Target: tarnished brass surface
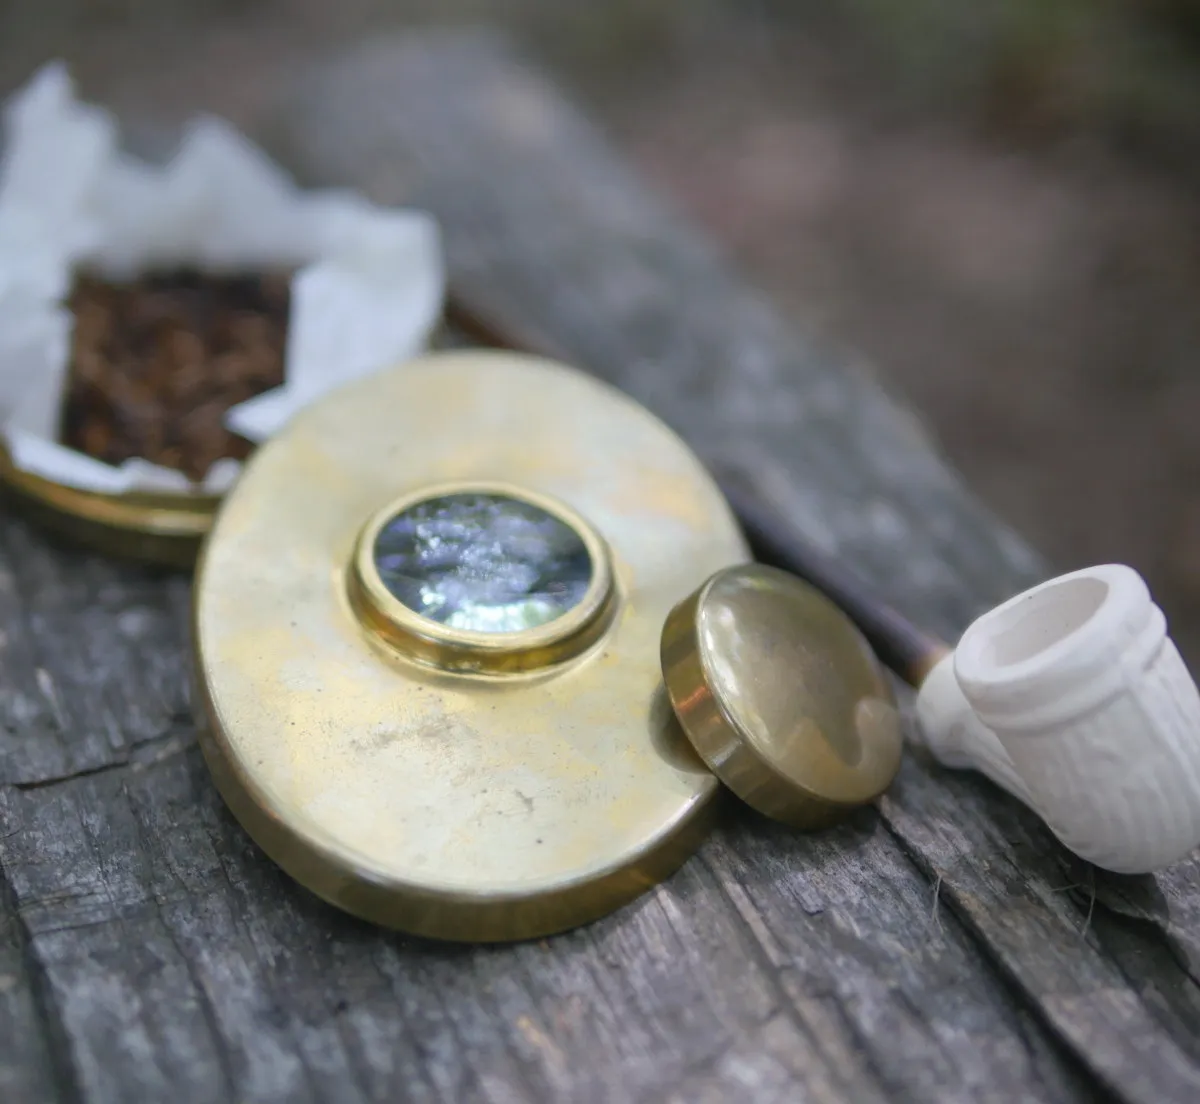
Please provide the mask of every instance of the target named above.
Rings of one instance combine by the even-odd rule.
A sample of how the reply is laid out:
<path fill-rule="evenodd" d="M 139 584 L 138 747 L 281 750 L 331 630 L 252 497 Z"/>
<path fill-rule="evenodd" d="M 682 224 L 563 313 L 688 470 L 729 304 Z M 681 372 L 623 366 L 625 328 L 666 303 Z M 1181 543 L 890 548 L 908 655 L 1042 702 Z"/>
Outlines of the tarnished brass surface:
<path fill-rule="evenodd" d="M 673 610 L 663 630 L 661 657 L 667 689 L 674 709 L 696 751 L 731 790 L 766 816 L 803 828 L 823 826 L 883 793 L 898 771 L 902 747 L 900 723 L 891 689 L 868 645 L 843 612 L 809 585 L 778 569 L 748 563 L 719 572 Z"/>
<path fill-rule="evenodd" d="M 680 732 L 662 690 L 657 648 L 663 621 L 673 606 L 716 570 L 748 558 L 743 539 L 718 489 L 684 444 L 636 403 L 581 373 L 544 361 L 507 354 L 470 352 L 434 355 L 352 385 L 313 405 L 255 455 L 223 506 L 198 568 L 195 610 L 198 700 L 205 729 L 203 747 L 224 798 L 260 845 L 291 874 L 322 897 L 360 916 L 418 934 L 456 940 L 510 940 L 548 934 L 594 919 L 630 900 L 672 871 L 700 841 L 720 786 Z M 364 526 L 400 497 L 452 485 L 498 484 L 566 505 L 604 542 L 612 574 L 611 611 L 584 650 L 532 671 L 483 674 L 433 669 L 436 654 L 413 661 L 355 613 L 353 574 Z"/>
<path fill-rule="evenodd" d="M 7 450 L 0 442 L 0 483 L 11 501 L 36 521 L 71 541 L 113 555 L 172 566 L 191 568 L 221 500 L 218 496 L 137 492 L 116 495 L 90 492 L 51 481 L 15 467 Z"/>

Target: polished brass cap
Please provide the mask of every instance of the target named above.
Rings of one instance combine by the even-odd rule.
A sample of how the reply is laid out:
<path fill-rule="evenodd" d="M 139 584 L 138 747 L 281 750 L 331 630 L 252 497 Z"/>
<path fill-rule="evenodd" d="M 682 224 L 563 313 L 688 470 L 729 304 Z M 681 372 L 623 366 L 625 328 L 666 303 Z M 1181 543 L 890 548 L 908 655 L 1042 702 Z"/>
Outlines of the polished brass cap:
<path fill-rule="evenodd" d="M 661 657 L 668 694 L 680 723 L 697 753 L 733 792 L 766 816 L 803 828 L 824 826 L 879 796 L 898 771 L 902 746 L 901 725 L 889 684 L 867 643 L 842 611 L 812 587 L 784 572 L 755 563 L 720 570 L 669 614 L 662 634 Z"/>

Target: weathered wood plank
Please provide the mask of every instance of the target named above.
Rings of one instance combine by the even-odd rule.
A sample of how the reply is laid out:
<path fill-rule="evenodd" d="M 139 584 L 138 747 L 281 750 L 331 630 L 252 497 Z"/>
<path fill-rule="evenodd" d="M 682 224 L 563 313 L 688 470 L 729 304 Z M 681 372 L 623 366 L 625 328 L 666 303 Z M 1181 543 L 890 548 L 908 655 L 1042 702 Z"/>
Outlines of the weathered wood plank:
<path fill-rule="evenodd" d="M 125 762 L 137 743 L 159 737 L 176 725 L 191 723 L 182 689 L 186 667 L 188 587 L 181 578 L 164 587 L 151 573 L 134 579 L 113 565 L 97 560 L 65 564 L 42 553 L 42 538 L 17 527 L 4 533 L 6 555 L 0 582 L 0 783 L 41 783 Z"/>
<path fill-rule="evenodd" d="M 1046 831 L 1013 803 L 993 809 L 963 797 L 968 787 L 986 790 L 983 781 L 953 786 L 911 767 L 884 801 L 884 815 L 919 865 L 940 883 L 939 900 L 957 915 L 1053 1030 L 1112 1088 L 1131 1100 L 1190 1099 L 1200 1096 L 1196 1023 L 1200 993 L 1161 939 L 1148 926 L 1139 932 L 1105 904 L 1105 891 L 1118 892 L 1122 883 L 1140 892 L 1153 892 L 1154 879 L 1111 876 L 1062 854 Z M 1138 948 L 1113 946 L 1131 940 Z"/>
<path fill-rule="evenodd" d="M 417 1099 L 651 1099 L 690 1088 L 778 1083 L 780 1100 L 803 1089 L 814 1100 L 1087 1099 L 1071 1070 L 1011 1005 L 955 920 L 933 915 L 927 888 L 873 813 L 811 842 L 752 816 L 734 815 L 703 856 L 651 897 L 600 924 L 545 943 L 498 949 L 448 948 L 387 936 L 336 913 L 295 886 L 263 859 L 225 812 L 192 745 L 170 740 L 146 746 L 136 763 L 45 786 L 5 789 L 0 804 L 3 866 L 60 1030 L 74 1085 L 82 1099 L 389 1100 L 401 1084 Z"/>
<path fill-rule="evenodd" d="M 732 802 L 713 840 L 668 883 L 611 918 L 550 941 L 500 948 L 450 948 L 385 934 L 335 912 L 293 884 L 264 859 L 219 803 L 184 719 L 187 583 L 56 547 L 17 520 L 0 522 L 0 721 L 0 923 L 0 1044 L 0 1086 L 16 1085 L 14 1099 L 231 1101 L 791 1100 L 846 1101 L 1192 1099 L 1197 1029 L 1188 1023 L 1187 925 L 1195 896 L 1179 872 L 1101 895 L 1085 937 L 1088 902 L 1067 891 L 1063 856 L 1033 818 L 983 784 L 907 764 L 895 794 L 838 829 L 806 837 L 764 821 Z M 583 121 L 487 40 L 417 39 L 353 55 L 312 78 L 288 115 L 280 146 L 309 175 L 427 204 L 443 219 L 455 272 L 494 307 L 651 404 L 717 464 L 747 471 L 760 494 L 827 547 L 851 557 L 901 606 L 946 632 L 1039 571 L 1035 558 L 980 510 L 931 452 L 914 424 L 843 360 L 801 345 L 691 230 L 651 198 Z M 1134 969 L 1143 950 L 1157 956 L 1143 978 Z M 1098 997 L 1099 1012 L 1071 1001 Z"/>
<path fill-rule="evenodd" d="M 26 956 L 26 932 L 16 910 L 16 904 L 5 885 L 0 884 L 0 1100 L 9 1101 L 51 1100 L 56 1096 L 56 1088 L 49 1025 L 42 1015 L 37 988 L 37 978 Z"/>

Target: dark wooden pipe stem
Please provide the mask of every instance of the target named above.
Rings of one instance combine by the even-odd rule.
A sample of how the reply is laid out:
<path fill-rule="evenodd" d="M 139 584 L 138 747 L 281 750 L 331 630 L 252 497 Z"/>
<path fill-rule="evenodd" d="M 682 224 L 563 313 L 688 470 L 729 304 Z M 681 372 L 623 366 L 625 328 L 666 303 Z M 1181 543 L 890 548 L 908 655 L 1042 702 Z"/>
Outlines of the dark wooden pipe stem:
<path fill-rule="evenodd" d="M 484 346 L 554 359 L 562 359 L 562 355 L 548 342 L 509 325 L 476 304 L 465 301 L 452 287 L 447 294 L 444 312 L 444 321 L 463 336 Z"/>

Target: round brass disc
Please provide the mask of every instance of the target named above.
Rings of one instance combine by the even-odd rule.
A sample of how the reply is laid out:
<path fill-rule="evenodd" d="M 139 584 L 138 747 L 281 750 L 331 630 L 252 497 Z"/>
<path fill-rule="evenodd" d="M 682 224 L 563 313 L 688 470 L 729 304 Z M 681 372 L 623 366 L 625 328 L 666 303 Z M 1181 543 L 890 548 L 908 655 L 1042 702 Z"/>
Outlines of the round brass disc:
<path fill-rule="evenodd" d="M 898 771 L 902 748 L 900 722 L 890 687 L 868 644 L 842 611 L 818 591 L 785 572 L 755 563 L 721 570 L 672 611 L 663 631 L 661 657 L 669 697 L 688 737 L 706 763 L 734 793 L 767 816 L 805 829 L 828 824 L 883 793 Z"/>
<path fill-rule="evenodd" d="M 197 568 L 195 634 L 205 754 L 225 799 L 257 842 L 294 877 L 327 900 L 365 918 L 426 936 L 460 940 L 508 940 L 551 933 L 594 919 L 640 894 L 683 861 L 703 836 L 719 785 L 680 733 L 661 686 L 657 646 L 662 623 L 672 606 L 716 570 L 748 558 L 740 532 L 719 490 L 684 444 L 640 406 L 588 376 L 546 361 L 497 352 L 438 354 L 355 383 L 314 404 L 256 453 L 223 506 Z M 584 520 L 602 544 L 612 583 L 582 604 L 594 613 L 569 647 L 547 649 L 545 665 L 507 670 L 488 652 L 477 670 L 440 669 L 437 649 L 405 650 L 439 633 L 418 633 L 394 610 L 398 633 L 384 632 L 354 598 L 364 539 L 390 505 L 457 486 L 503 486 Z M 472 634 L 446 630 L 449 643 L 470 644 Z"/>
<path fill-rule="evenodd" d="M 176 567 L 191 568 L 221 500 L 218 495 L 144 492 L 113 494 L 87 491 L 50 480 L 15 467 L 6 448 L 0 442 L 0 485 L 22 510 L 45 527 L 74 542 L 107 554 Z"/>

